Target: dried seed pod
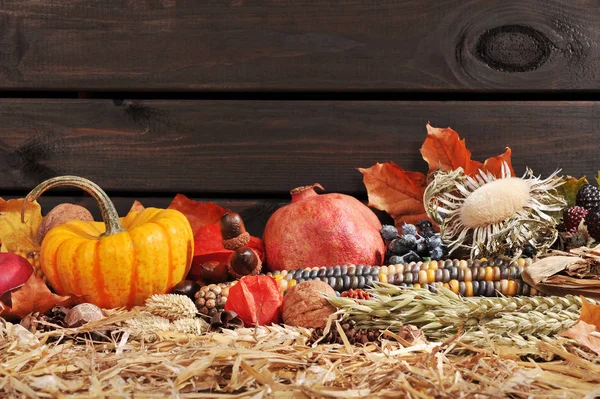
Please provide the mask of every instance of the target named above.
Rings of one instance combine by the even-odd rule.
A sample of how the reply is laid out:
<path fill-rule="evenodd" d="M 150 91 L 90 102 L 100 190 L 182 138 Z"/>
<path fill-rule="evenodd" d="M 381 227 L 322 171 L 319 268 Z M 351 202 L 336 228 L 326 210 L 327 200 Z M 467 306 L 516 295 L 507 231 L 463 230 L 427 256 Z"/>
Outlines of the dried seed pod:
<path fill-rule="evenodd" d="M 248 275 L 255 275 L 259 274 L 262 268 L 262 263 L 257 253 L 252 248 L 238 248 L 231 256 L 229 260 L 229 266 L 228 268 L 229 272 L 234 278 L 239 279 Z"/>
<path fill-rule="evenodd" d="M 66 326 L 70 328 L 74 328 L 82 326 L 90 322 L 100 320 L 107 316 L 99 307 L 93 304 L 89 303 L 83 303 L 78 305 L 77 305 L 67 311 L 64 322 Z"/>
<path fill-rule="evenodd" d="M 232 212 L 228 212 L 223 215 L 220 221 L 220 229 L 223 241 L 223 245 L 226 249 L 235 250 L 249 244 L 250 236 L 246 229 L 241 217 L 238 213 Z"/>

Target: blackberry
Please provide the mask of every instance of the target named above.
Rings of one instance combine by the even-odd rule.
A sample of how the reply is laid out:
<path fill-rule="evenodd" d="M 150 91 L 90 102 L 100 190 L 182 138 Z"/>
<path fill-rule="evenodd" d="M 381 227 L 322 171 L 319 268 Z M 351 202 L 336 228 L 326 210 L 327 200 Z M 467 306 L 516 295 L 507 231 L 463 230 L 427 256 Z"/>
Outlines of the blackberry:
<path fill-rule="evenodd" d="M 563 217 L 563 222 L 565 226 L 565 231 L 568 233 L 574 233 L 577 231 L 580 224 L 585 218 L 588 212 L 588 210 L 582 207 L 578 206 L 572 206 L 565 211 Z"/>
<path fill-rule="evenodd" d="M 396 227 L 392 225 L 383 225 L 380 231 L 382 236 L 384 240 L 388 241 L 392 241 L 398 237 L 398 231 Z"/>
<path fill-rule="evenodd" d="M 600 206 L 600 191 L 598 188 L 588 184 L 585 184 L 578 192 L 576 198 L 576 205 L 584 208 L 588 210 L 597 210 Z"/>
<path fill-rule="evenodd" d="M 586 215 L 585 220 L 586 225 L 589 233 L 592 238 L 597 241 L 600 241 L 600 211 L 596 210 L 595 211 L 591 211 Z"/>
<path fill-rule="evenodd" d="M 416 236 L 417 234 L 417 229 L 415 225 L 411 224 L 407 224 L 405 223 L 402 227 L 402 231 L 404 235 L 409 235 Z"/>

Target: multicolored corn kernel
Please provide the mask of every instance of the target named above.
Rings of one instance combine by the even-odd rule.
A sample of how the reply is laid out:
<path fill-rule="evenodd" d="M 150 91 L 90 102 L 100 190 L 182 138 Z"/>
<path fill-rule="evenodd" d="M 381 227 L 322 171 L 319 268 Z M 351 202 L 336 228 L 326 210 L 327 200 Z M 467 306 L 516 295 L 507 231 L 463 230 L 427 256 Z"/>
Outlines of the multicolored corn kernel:
<path fill-rule="evenodd" d="M 520 276 L 525 267 L 531 263 L 531 259 L 520 259 L 516 262 L 509 262 L 502 259 L 496 260 L 483 258 L 474 260 L 465 260 L 451 259 L 436 261 L 415 262 L 382 266 L 358 265 L 342 265 L 326 267 L 313 267 L 295 270 L 266 273 L 276 278 L 283 293 L 302 281 L 318 279 L 330 285 L 338 295 L 351 289 L 363 289 L 372 287 L 374 281 L 409 287 L 424 287 L 432 291 L 443 286 L 462 296 L 495 296 L 536 295 L 537 291 L 523 282 Z"/>

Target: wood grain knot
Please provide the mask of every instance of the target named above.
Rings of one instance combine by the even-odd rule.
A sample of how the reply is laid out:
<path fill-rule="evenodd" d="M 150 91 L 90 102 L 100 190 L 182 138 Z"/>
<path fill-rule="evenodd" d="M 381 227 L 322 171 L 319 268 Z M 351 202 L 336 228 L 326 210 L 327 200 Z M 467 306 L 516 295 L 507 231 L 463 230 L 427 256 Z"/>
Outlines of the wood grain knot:
<path fill-rule="evenodd" d="M 477 44 L 477 55 L 485 64 L 494 69 L 505 72 L 525 72 L 537 69 L 543 65 L 549 57 L 552 47 L 552 42 L 541 32 L 528 26 L 520 25 L 504 25 L 485 31 L 480 37 Z"/>

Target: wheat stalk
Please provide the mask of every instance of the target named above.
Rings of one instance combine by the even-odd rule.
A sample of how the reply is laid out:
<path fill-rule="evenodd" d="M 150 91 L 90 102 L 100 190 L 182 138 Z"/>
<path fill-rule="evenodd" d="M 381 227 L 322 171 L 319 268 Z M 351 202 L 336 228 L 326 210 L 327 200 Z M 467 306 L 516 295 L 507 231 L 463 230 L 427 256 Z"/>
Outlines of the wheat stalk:
<path fill-rule="evenodd" d="M 330 297 L 328 301 L 341 310 L 344 318 L 354 320 L 359 328 L 386 329 L 395 329 L 407 324 L 417 325 L 428 338 L 439 340 L 447 339 L 463 330 L 462 341 L 472 343 L 480 343 L 486 341 L 523 346 L 532 344 L 556 335 L 572 326 L 578 320 L 581 307 L 581 300 L 578 296 L 552 297 L 472 297 L 468 298 L 460 297 L 448 289 L 442 288 L 435 294 L 423 289 L 403 288 L 389 284 L 377 283 L 369 292 L 373 299 L 355 300 L 347 298 Z"/>

